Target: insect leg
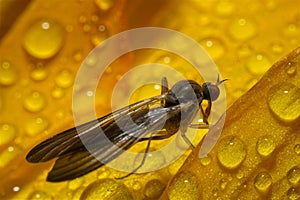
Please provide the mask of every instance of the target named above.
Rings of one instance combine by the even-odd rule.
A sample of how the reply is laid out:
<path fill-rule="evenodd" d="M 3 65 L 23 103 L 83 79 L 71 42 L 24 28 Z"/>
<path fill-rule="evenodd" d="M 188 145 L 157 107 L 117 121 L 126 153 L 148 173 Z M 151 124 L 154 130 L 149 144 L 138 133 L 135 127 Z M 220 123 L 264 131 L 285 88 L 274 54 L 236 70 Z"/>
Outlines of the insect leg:
<path fill-rule="evenodd" d="M 151 133 L 149 138 L 147 138 L 148 140 L 147 147 L 146 147 L 142 161 L 135 169 L 126 175 L 121 177 L 115 178 L 118 179 L 122 179 L 127 177 L 133 174 L 139 169 L 142 167 L 145 162 L 147 154 L 149 150 L 152 138 L 152 134 L 154 133 Z"/>
<path fill-rule="evenodd" d="M 208 105 L 206 109 L 205 108 L 205 112 L 203 109 L 201 105 L 200 104 L 200 109 L 203 116 L 203 122 L 208 125 L 209 124 L 207 120 L 210 114 L 212 103 L 211 101 L 208 101 Z"/>
<path fill-rule="evenodd" d="M 189 128 L 202 129 L 208 129 L 209 127 L 209 125 L 207 124 L 191 124 L 190 123 Z"/>
<path fill-rule="evenodd" d="M 163 77 L 161 81 L 161 95 L 165 94 L 169 91 L 167 78 L 165 77 Z M 161 106 L 165 107 L 163 106 L 165 106 L 165 101 L 163 98 L 161 101 Z"/>
<path fill-rule="evenodd" d="M 191 141 L 187 138 L 184 131 L 181 131 L 181 136 L 184 140 L 186 143 L 187 144 L 193 148 L 195 148 Z"/>

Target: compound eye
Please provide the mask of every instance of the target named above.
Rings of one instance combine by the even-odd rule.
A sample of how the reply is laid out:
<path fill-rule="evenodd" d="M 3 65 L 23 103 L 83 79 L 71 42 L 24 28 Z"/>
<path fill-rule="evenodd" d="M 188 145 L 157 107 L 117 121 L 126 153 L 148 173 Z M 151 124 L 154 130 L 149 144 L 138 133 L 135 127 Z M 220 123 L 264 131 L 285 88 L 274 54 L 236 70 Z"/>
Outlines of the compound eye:
<path fill-rule="evenodd" d="M 211 101 L 213 101 L 217 99 L 219 97 L 220 91 L 218 87 L 219 86 L 213 85 L 212 84 L 209 88 L 209 90 Z"/>

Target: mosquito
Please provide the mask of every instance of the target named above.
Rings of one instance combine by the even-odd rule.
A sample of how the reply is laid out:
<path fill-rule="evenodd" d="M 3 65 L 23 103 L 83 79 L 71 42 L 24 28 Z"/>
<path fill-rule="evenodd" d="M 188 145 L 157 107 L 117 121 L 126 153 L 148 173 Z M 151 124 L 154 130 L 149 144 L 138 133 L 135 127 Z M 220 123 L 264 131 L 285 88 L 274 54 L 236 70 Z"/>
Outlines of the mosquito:
<path fill-rule="evenodd" d="M 123 151 L 117 150 L 110 145 L 104 142 L 93 146 L 93 141 L 100 141 L 99 127 L 103 130 L 104 134 L 113 144 L 118 146 L 120 149 L 127 150 L 135 144 L 142 141 L 148 141 L 142 161 L 134 170 L 122 178 L 124 178 L 136 172 L 144 163 L 152 140 L 162 140 L 170 137 L 180 131 L 181 136 L 188 145 L 193 146 L 185 134 L 188 128 L 208 129 L 209 125 L 208 120 L 211 110 L 212 104 L 220 95 L 219 85 L 229 79 L 220 80 L 218 75 L 217 83 L 205 82 L 201 85 L 192 80 L 183 80 L 179 81 L 169 90 L 167 78 L 163 77 L 161 83 L 161 94 L 135 103 L 99 118 L 70 129 L 64 131 L 47 139 L 34 147 L 26 156 L 27 161 L 32 163 L 45 162 L 58 157 L 47 177 L 47 181 L 52 182 L 57 182 L 75 179 L 95 170 L 118 157 Z M 88 151 L 81 140 L 81 137 L 85 137 L 92 147 L 95 154 L 105 156 L 105 162 L 101 162 Z M 200 109 L 203 116 L 203 123 L 197 124 L 191 124 Z M 201 105 L 203 100 L 207 100 L 208 104 L 205 109 Z M 118 127 L 120 123 L 123 124 L 123 128 Z"/>

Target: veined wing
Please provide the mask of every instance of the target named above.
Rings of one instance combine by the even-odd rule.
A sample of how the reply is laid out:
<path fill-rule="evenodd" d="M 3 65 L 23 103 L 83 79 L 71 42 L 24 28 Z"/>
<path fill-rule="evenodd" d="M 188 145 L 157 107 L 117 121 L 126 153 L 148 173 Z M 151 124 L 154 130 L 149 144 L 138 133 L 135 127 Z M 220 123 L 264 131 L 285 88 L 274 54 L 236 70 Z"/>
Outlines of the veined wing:
<path fill-rule="evenodd" d="M 47 161 L 59 156 L 66 154 L 73 151 L 73 150 L 77 150 L 83 147 L 83 145 L 81 141 L 81 137 L 91 138 L 92 139 L 94 135 L 98 135 L 99 127 L 106 133 L 107 138 L 113 141 L 117 133 L 113 132 L 106 131 L 116 127 L 111 125 L 120 120 L 125 116 L 130 116 L 135 114 L 133 113 L 140 113 L 145 110 L 145 106 L 149 106 L 154 104 L 159 101 L 163 100 L 165 96 L 161 95 L 155 97 L 140 101 L 118 110 L 105 116 L 95 120 L 88 122 L 77 127 L 72 128 L 65 131 L 59 134 L 53 136 L 42 142 L 36 146 L 27 154 L 26 159 L 30 162 L 34 163 Z"/>

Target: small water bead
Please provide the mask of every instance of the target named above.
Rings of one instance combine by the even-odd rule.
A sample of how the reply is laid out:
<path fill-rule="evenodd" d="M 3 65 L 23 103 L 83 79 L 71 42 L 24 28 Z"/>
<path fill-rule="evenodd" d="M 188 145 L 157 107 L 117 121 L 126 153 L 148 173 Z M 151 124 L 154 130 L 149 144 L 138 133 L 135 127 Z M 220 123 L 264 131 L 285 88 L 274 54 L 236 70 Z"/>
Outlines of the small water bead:
<path fill-rule="evenodd" d="M 234 3 L 230 0 L 221 0 L 221 2 L 220 0 L 216 6 L 216 10 L 220 15 L 227 16 L 231 15 L 235 9 L 235 7 Z"/>
<path fill-rule="evenodd" d="M 239 138 L 233 136 L 230 136 L 223 138 L 219 143 L 217 151 L 217 157 L 222 166 L 223 166 L 228 169 L 234 169 L 236 168 L 242 163 L 246 156 L 246 150 L 244 144 Z"/>
<path fill-rule="evenodd" d="M 77 178 L 68 182 L 68 188 L 71 190 L 75 190 L 82 186 L 83 182 L 83 179 L 81 178 Z"/>
<path fill-rule="evenodd" d="M 288 24 L 284 30 L 284 32 L 285 36 L 292 37 L 297 37 L 299 38 L 300 33 L 300 29 L 296 24 L 290 23 L 292 24 Z"/>
<path fill-rule="evenodd" d="M 22 148 L 20 146 L 14 145 L 15 146 L 10 146 L 6 149 L 0 153 L 0 160 L 1 160 L 0 164 L 0 168 L 4 167 L 14 158 L 21 152 L 22 152 Z"/>
<path fill-rule="evenodd" d="M 26 121 L 25 126 L 25 132 L 30 136 L 34 136 L 38 134 L 44 132 L 42 131 L 46 130 L 49 124 L 48 120 L 44 118 L 40 117 L 36 117 L 38 118 L 33 118 Z"/>
<path fill-rule="evenodd" d="M 43 191 L 35 191 L 33 192 L 32 193 L 28 195 L 28 199 L 33 200 L 50 200 L 53 198 L 45 192 Z"/>
<path fill-rule="evenodd" d="M 139 181 L 134 181 L 132 184 L 132 189 L 136 191 L 137 191 L 141 190 L 142 186 L 143 186 L 141 182 Z"/>
<path fill-rule="evenodd" d="M 273 43 L 271 49 L 272 47 L 272 51 L 275 53 L 279 53 L 278 54 L 283 52 L 283 48 L 284 48 L 281 42 L 275 42 L 277 43 Z"/>
<path fill-rule="evenodd" d="M 294 152 L 298 155 L 300 155 L 300 144 L 296 144 L 294 147 Z"/>
<path fill-rule="evenodd" d="M 210 155 L 206 155 L 205 157 L 200 158 L 200 163 L 204 166 L 206 166 L 210 164 L 212 159 L 211 160 L 211 156 Z"/>
<path fill-rule="evenodd" d="M 123 183 L 115 181 L 116 180 L 110 179 L 103 179 L 92 183 L 86 188 L 82 194 L 80 199 L 90 200 L 99 199 L 100 196 L 103 199 L 119 200 L 120 199 L 125 200 L 129 200 L 133 199 L 132 195 L 129 190 Z"/>
<path fill-rule="evenodd" d="M 62 98 L 65 94 L 65 93 L 64 89 L 60 88 L 54 88 L 51 92 L 52 97 L 56 99 L 58 99 Z"/>
<path fill-rule="evenodd" d="M 293 84 L 286 82 L 281 82 L 271 87 L 268 93 L 268 105 L 272 113 L 281 121 L 287 123 L 292 123 L 299 119 L 300 115 L 300 88 L 299 88 Z"/>
<path fill-rule="evenodd" d="M 238 40 L 246 40 L 252 37 L 256 34 L 256 30 L 257 28 L 255 23 L 253 20 L 245 18 L 237 18 L 239 19 L 235 19 L 229 26 L 229 32 L 232 37 Z"/>
<path fill-rule="evenodd" d="M 166 185 L 161 182 L 161 181 L 157 179 L 154 179 L 150 180 L 150 181 L 146 183 L 144 190 L 144 194 L 147 198 L 154 199 L 159 199 L 159 198 L 163 192 L 166 186 Z"/>
<path fill-rule="evenodd" d="M 44 20 L 40 20 L 31 25 L 25 33 L 25 35 L 23 41 L 23 46 L 26 51 L 32 56 L 39 59 L 47 59 L 53 57 L 61 48 L 63 44 L 64 36 L 64 31 L 63 27 L 59 24 L 51 20 L 47 20 L 45 18 Z"/>
<path fill-rule="evenodd" d="M 178 173 L 169 185 L 168 196 L 170 200 L 177 200 L 179 196 L 182 199 L 197 200 L 202 199 L 201 188 L 201 184 L 198 178 L 194 173 L 187 171 L 183 171 L 179 173 Z"/>
<path fill-rule="evenodd" d="M 266 55 L 262 54 L 259 54 L 251 56 L 247 63 L 247 67 L 250 72 L 255 75 L 259 75 L 264 73 L 271 67 L 271 63 L 269 59 Z"/>
<path fill-rule="evenodd" d="M 219 183 L 219 186 L 221 190 L 227 189 L 226 188 L 226 187 L 228 183 L 228 181 L 226 179 L 222 178 Z"/>
<path fill-rule="evenodd" d="M 294 76 L 296 74 L 297 68 L 297 63 L 295 62 L 289 62 L 286 64 L 286 68 L 285 69 L 286 73 L 290 76 Z"/>
<path fill-rule="evenodd" d="M 300 198 L 300 194 L 299 189 L 293 187 L 291 188 L 287 191 L 287 196 L 289 200 L 299 200 Z"/>
<path fill-rule="evenodd" d="M 79 62 L 83 60 L 83 56 L 81 52 L 81 51 L 78 50 L 74 52 L 76 53 L 73 54 L 73 59 L 77 62 Z"/>
<path fill-rule="evenodd" d="M 276 148 L 276 144 L 272 135 L 266 135 L 259 137 L 256 144 L 256 149 L 259 154 L 264 157 L 267 157 L 271 155 L 275 149 Z"/>
<path fill-rule="evenodd" d="M 37 67 L 33 70 L 32 70 L 30 75 L 33 80 L 37 81 L 41 81 L 46 79 L 48 75 L 48 73 L 46 69 L 47 68 L 41 67 Z"/>
<path fill-rule="evenodd" d="M 17 74 L 14 68 L 9 61 L 5 61 L 1 63 L 0 70 L 0 85 L 8 86 L 14 84 L 16 82 L 17 78 Z"/>
<path fill-rule="evenodd" d="M 55 81 L 56 85 L 59 87 L 63 88 L 67 88 L 71 86 L 72 86 L 72 85 L 74 81 L 74 77 L 73 73 L 68 70 L 63 70 L 56 76 Z"/>
<path fill-rule="evenodd" d="M 98 6 L 100 10 L 105 11 L 109 10 L 113 5 L 114 1 L 115 0 L 95 0 L 96 5 Z"/>
<path fill-rule="evenodd" d="M 221 41 L 215 38 L 207 38 L 200 41 L 200 44 L 207 50 L 209 54 L 213 59 L 217 59 L 223 56 L 224 52 L 225 52 L 225 48 Z"/>
<path fill-rule="evenodd" d="M 266 172 L 261 172 L 258 174 L 257 175 L 254 180 L 254 186 L 256 190 L 262 194 L 267 194 L 269 191 L 272 185 L 272 177 Z"/>
<path fill-rule="evenodd" d="M 46 100 L 43 94 L 37 91 L 35 91 L 31 93 L 24 97 L 23 104 L 25 109 L 31 112 L 38 112 L 42 110 L 46 105 Z"/>
<path fill-rule="evenodd" d="M 300 183 L 300 167 L 296 166 L 294 167 L 288 171 L 287 176 L 288 181 L 295 187 L 298 187 Z"/>
<path fill-rule="evenodd" d="M 0 124 L 0 146 L 10 142 L 14 140 L 16 136 L 17 131 L 16 130 L 15 126 L 14 126 L 10 124 Z"/>

